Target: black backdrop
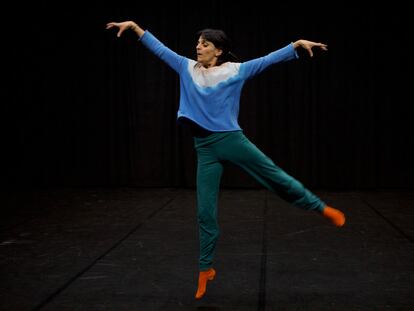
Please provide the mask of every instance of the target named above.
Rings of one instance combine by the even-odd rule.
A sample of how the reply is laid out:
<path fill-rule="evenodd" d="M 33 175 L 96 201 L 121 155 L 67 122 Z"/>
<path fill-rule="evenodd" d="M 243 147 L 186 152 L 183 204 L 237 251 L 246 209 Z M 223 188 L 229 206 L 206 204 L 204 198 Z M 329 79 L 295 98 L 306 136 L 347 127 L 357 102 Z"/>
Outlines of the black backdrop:
<path fill-rule="evenodd" d="M 242 96 L 239 122 L 248 137 L 278 164 L 310 188 L 327 189 L 359 189 L 410 188 L 414 187 L 412 163 L 413 152 L 413 59 L 410 44 L 412 34 L 409 9 L 392 4 L 362 8 L 347 2 L 336 2 L 323 7 L 304 6 L 295 1 L 290 4 L 274 3 L 271 9 L 267 1 L 256 1 L 246 4 L 234 1 L 212 1 L 195 2 L 181 1 L 158 2 L 121 1 L 110 3 L 43 2 L 34 4 L 13 3 L 5 13 L 2 34 L 2 70 L 3 80 L 1 88 L 2 134 L 2 182 L 4 186 L 18 187 L 49 186 L 141 186 L 194 187 L 196 160 L 191 138 L 175 124 L 179 93 L 178 78 L 172 70 L 147 51 L 131 33 L 117 39 L 114 31 L 104 30 L 108 21 L 134 20 L 154 34 L 169 47 L 186 56 L 194 57 L 197 30 L 207 27 L 223 28 L 233 40 L 235 53 L 243 60 L 259 57 L 300 38 L 328 43 L 328 53 L 316 53 L 314 60 L 302 55 L 299 60 L 274 66 L 246 84 Z M 231 187 L 257 187 L 255 181 L 238 168 L 227 165 L 221 185 Z"/>

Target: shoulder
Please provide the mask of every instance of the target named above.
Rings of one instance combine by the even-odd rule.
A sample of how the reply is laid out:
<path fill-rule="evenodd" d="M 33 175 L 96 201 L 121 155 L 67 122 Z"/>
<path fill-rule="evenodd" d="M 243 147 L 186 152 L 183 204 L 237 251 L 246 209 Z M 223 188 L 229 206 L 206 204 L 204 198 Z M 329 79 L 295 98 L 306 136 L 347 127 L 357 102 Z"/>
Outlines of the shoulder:
<path fill-rule="evenodd" d="M 231 75 L 236 74 L 237 74 L 240 68 L 241 63 L 227 62 L 220 65 L 221 66 L 214 67 L 217 71 Z"/>

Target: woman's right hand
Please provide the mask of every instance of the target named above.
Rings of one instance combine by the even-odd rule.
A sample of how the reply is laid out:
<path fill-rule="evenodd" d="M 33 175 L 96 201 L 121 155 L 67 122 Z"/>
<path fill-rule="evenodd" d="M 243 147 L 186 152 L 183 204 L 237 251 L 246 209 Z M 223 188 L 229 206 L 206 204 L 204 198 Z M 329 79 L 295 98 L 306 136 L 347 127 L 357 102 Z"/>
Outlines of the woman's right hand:
<path fill-rule="evenodd" d="M 130 29 L 136 32 L 139 37 L 140 37 L 144 34 L 144 30 L 139 27 L 135 22 L 131 21 L 125 21 L 123 22 L 111 22 L 107 23 L 106 28 L 106 29 L 110 29 L 116 27 L 119 29 L 117 35 L 117 37 L 120 37 L 124 31 Z"/>

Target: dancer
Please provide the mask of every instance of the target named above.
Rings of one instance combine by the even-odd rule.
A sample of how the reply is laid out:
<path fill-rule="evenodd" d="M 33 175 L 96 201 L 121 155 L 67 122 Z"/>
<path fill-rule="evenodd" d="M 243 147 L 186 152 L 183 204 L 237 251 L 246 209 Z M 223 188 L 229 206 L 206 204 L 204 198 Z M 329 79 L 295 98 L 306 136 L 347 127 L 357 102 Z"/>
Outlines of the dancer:
<path fill-rule="evenodd" d="M 224 31 L 216 29 L 205 29 L 198 32 L 198 41 L 196 45 L 197 60 L 193 60 L 177 54 L 164 45 L 149 31 L 142 29 L 133 21 L 107 23 L 106 29 L 116 28 L 118 38 L 125 30 L 132 30 L 137 34 L 140 42 L 154 54 L 176 71 L 180 78 L 180 99 L 177 120 L 191 130 L 198 159 L 197 174 L 197 200 L 200 246 L 198 287 L 195 296 L 196 300 L 202 298 L 206 291 L 207 282 L 214 279 L 216 272 L 212 264 L 219 232 L 217 217 L 217 202 L 224 161 L 229 161 L 244 169 L 266 188 L 274 192 L 288 202 L 302 209 L 319 213 L 336 226 L 343 227 L 346 218 L 342 212 L 328 205 L 306 188 L 297 180 L 286 173 L 252 143 L 244 134 L 238 123 L 239 103 L 242 88 L 247 79 L 254 77 L 273 64 L 298 59 L 297 48 L 304 48 L 313 58 L 313 47 L 327 51 L 327 45 L 301 39 L 291 43 L 265 56 L 245 62 L 239 62 L 230 49 L 230 42 Z"/>

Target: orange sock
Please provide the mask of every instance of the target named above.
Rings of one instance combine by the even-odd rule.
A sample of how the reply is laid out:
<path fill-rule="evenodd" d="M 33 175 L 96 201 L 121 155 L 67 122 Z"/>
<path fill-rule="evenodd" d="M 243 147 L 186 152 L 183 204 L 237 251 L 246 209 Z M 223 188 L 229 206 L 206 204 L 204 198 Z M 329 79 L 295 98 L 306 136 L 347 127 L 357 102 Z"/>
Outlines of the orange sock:
<path fill-rule="evenodd" d="M 338 227 L 342 227 L 345 223 L 345 214 L 340 211 L 336 209 L 329 206 L 325 206 L 324 211 L 323 209 L 322 215 L 330 220 L 334 225 Z"/>
<path fill-rule="evenodd" d="M 208 269 L 210 270 L 204 271 L 200 271 L 199 276 L 198 284 L 198 288 L 195 297 L 197 299 L 199 299 L 203 297 L 206 291 L 206 289 L 207 281 L 212 280 L 213 280 L 216 274 L 216 271 L 212 268 Z"/>

